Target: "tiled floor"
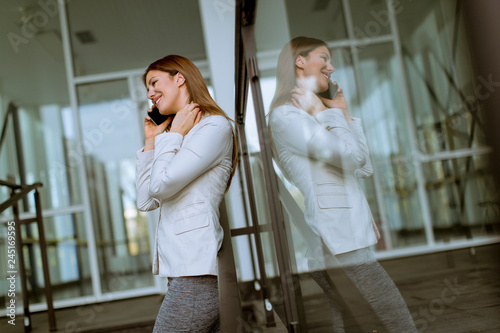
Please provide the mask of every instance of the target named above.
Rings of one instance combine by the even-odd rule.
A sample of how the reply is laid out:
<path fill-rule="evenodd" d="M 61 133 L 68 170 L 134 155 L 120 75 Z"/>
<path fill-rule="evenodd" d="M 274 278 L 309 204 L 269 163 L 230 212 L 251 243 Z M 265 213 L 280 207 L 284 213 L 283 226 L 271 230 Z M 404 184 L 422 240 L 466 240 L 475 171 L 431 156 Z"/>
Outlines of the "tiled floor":
<path fill-rule="evenodd" d="M 426 333 L 451 333 L 500 332 L 500 243 L 472 249 L 464 249 L 399 259 L 387 260 L 381 262 L 400 290 L 420 330 Z M 162 300 L 162 295 L 145 297 L 57 310 L 58 332 L 99 332 L 134 333 L 151 332 L 154 320 Z M 328 332 L 328 305 L 320 290 L 309 277 L 304 276 L 301 284 L 308 325 L 310 333 Z M 355 333 L 361 332 L 384 331 L 369 310 L 357 304 L 358 300 L 354 297 L 346 300 L 350 305 L 352 317 L 346 321 L 347 331 Z M 37 313 L 32 316 L 33 326 L 33 333 L 48 332 L 47 313 Z M 5 333 L 24 332 L 22 325 L 22 318 L 18 318 L 16 327 L 6 324 L 6 318 L 0 318 L 0 332 Z M 338 287 L 343 287 L 340 280 Z"/>

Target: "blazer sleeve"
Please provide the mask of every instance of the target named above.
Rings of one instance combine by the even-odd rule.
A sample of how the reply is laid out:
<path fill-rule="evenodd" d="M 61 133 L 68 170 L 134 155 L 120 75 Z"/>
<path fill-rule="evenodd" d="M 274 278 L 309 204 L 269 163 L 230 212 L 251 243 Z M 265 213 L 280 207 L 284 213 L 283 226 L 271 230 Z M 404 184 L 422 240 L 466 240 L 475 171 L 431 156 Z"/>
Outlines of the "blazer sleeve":
<path fill-rule="evenodd" d="M 346 122 L 348 125 L 352 132 L 357 138 L 358 144 L 365 157 L 366 164 L 360 168 L 355 170 L 355 176 L 359 178 L 365 178 L 370 177 L 373 173 L 373 169 L 368 146 L 366 138 L 363 130 L 362 125 L 361 119 L 352 116 L 353 121 Z"/>
<path fill-rule="evenodd" d="M 183 139 L 182 135 L 175 133 L 165 133 L 157 136 L 155 142 L 154 159 L 151 170 L 151 178 L 148 192 L 150 197 L 160 200 L 167 199 L 173 196 L 190 183 L 206 171 L 212 168 L 220 162 L 226 153 L 232 146 L 232 127 L 228 121 L 223 116 L 210 116 L 207 121 L 198 123 L 199 128 L 193 128 L 194 131 L 188 140 L 181 145 Z"/>
<path fill-rule="evenodd" d="M 354 170 L 362 168 L 366 163 L 366 155 L 359 143 L 358 139 L 346 122 L 341 109 L 328 109 L 319 113 L 316 117 L 312 117 L 304 111 L 291 106 L 282 106 L 271 112 L 270 125 L 271 133 L 273 140 L 277 139 L 293 153 L 309 157 L 346 170 Z"/>
<path fill-rule="evenodd" d="M 140 211 L 150 211 L 155 209 L 159 207 L 159 203 L 156 199 L 152 198 L 149 194 L 149 188 L 151 168 L 153 163 L 154 154 L 153 150 L 144 152 L 143 148 L 136 152 L 136 178 L 137 200 L 137 206 Z"/>

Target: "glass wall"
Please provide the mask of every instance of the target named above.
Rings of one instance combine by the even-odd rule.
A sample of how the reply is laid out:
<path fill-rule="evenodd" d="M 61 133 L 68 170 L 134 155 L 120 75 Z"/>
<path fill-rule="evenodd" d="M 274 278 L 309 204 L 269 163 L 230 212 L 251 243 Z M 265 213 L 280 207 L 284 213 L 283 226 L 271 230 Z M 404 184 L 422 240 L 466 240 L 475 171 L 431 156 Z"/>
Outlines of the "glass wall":
<path fill-rule="evenodd" d="M 273 145 L 273 131 L 258 127 L 252 98 L 262 98 L 263 112 L 269 122 L 271 101 L 276 91 L 278 56 L 283 46 L 294 37 L 304 36 L 322 39 L 327 43 L 335 70 L 331 78 L 342 87 L 350 115 L 360 118 L 366 138 L 373 170 L 372 177 L 356 180 L 368 202 L 374 223 L 380 232 L 380 239 L 371 248 L 379 259 L 394 258 L 498 242 L 500 231 L 497 193 L 488 160 L 490 151 L 484 141 L 484 123 L 477 86 L 483 84 L 484 78 L 475 78 L 468 48 L 461 1 L 326 1 L 305 2 L 289 0 L 259 1 L 255 18 L 255 40 L 259 74 L 259 92 L 249 91 L 245 122 L 245 140 L 248 147 L 248 162 L 251 166 L 246 172 L 252 183 L 247 199 L 256 203 L 261 245 L 264 255 L 267 292 L 263 295 L 272 303 L 266 305 L 266 312 L 273 308 L 290 330 L 295 319 L 301 331 L 330 331 L 332 314 L 328 309 L 335 307 L 335 294 L 340 295 L 347 331 L 368 331 L 381 325 L 380 320 L 367 305 L 355 284 L 323 243 L 329 236 L 327 232 L 308 223 L 308 199 L 299 188 L 306 188 L 297 177 L 290 177 L 290 172 L 309 174 L 321 172 L 316 168 L 306 166 L 298 171 L 292 165 L 285 169 L 276 157 L 282 153 L 290 164 L 300 164 L 300 157 L 288 156 Z M 265 153 L 272 147 L 273 151 L 273 171 L 278 183 L 274 194 L 278 195 L 283 221 L 279 214 L 268 216 L 274 201 L 269 192 L 273 188 L 266 175 Z M 423 328 L 418 312 L 422 305 L 414 301 L 419 291 L 406 288 L 403 295 L 419 330 Z M 399 286 L 416 281 L 392 267 L 391 275 Z M 341 195 L 339 184 L 325 184 L 321 195 Z M 252 50 L 250 34 L 242 33 L 243 44 L 250 43 L 248 50 Z M 282 127 L 297 129 L 300 125 L 283 122 Z M 290 265 L 291 271 L 282 271 L 282 260 Z M 279 252 L 289 250 L 287 258 L 280 257 Z M 275 241 L 285 234 L 284 244 Z M 261 259 L 255 256 L 254 266 L 258 266 Z M 250 288 L 240 275 L 241 285 Z M 312 164 L 322 164 L 320 156 Z M 287 313 L 287 300 L 293 304 Z M 335 167 L 327 171 L 335 175 Z M 278 235 L 272 224 L 277 224 Z"/>
<path fill-rule="evenodd" d="M 472 65 L 468 49 L 465 26 L 462 18 L 463 10 L 461 1 L 448 1 L 436 2 L 428 1 L 420 6 L 410 3 L 397 17 L 402 42 L 401 46 L 411 105 L 412 115 L 423 172 L 426 181 L 425 185 L 436 242 L 448 242 L 461 239 L 478 239 L 498 234 L 498 223 L 488 219 L 498 220 L 498 216 L 485 218 L 484 213 L 491 202 L 495 202 L 495 190 L 489 185 L 492 179 L 488 164 L 487 148 L 485 144 L 484 121 L 480 104 L 482 99 L 476 88 L 482 84 L 481 78 L 476 78 L 472 71 Z M 420 23 L 409 19 L 417 11 L 426 19 Z"/>
<path fill-rule="evenodd" d="M 335 69 L 332 78 L 341 84 L 351 114 L 362 119 L 375 171 L 374 176 L 361 182 L 375 220 L 382 232 L 382 238 L 377 250 L 387 250 L 447 243 L 452 240 L 479 239 L 498 235 L 498 224 L 494 223 L 485 228 L 470 219 L 472 215 L 479 216 L 487 202 L 495 202 L 494 191 L 486 185 L 490 176 L 480 106 L 480 97 L 475 95 L 474 87 L 479 83 L 473 75 L 470 57 L 467 47 L 463 20 L 459 1 L 446 1 L 423 3 L 398 2 L 389 10 L 385 1 L 339 1 L 326 2 L 322 8 L 319 3 L 306 5 L 293 1 L 259 3 L 256 21 L 256 42 L 258 50 L 264 106 L 267 114 L 274 93 L 276 61 L 281 47 L 290 39 L 297 36 L 308 36 L 322 39 L 328 43 Z M 247 133 L 250 146 L 259 149 L 256 129 L 248 128 Z M 254 126 L 255 118 L 247 118 L 247 126 Z M 281 30 L 281 35 L 269 34 L 268 30 Z M 444 225 L 451 237 L 442 237 Z"/>

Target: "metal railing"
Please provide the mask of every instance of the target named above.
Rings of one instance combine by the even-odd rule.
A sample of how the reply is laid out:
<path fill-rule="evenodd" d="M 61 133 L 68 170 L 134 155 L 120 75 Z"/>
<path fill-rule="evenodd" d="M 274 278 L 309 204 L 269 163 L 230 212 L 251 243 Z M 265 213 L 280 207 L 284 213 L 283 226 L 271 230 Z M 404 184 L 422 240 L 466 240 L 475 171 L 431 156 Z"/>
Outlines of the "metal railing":
<path fill-rule="evenodd" d="M 21 185 L 6 181 L 0 180 L 0 186 L 5 186 L 9 188 L 11 193 L 9 198 L 0 204 L 0 213 L 12 207 L 13 211 L 18 261 L 17 265 L 20 274 L 22 291 L 24 314 L 24 324 L 25 332 L 31 332 L 31 314 L 29 308 L 29 302 L 27 281 L 23 250 L 23 242 L 21 230 L 21 225 L 28 225 L 32 223 L 36 223 L 38 230 L 39 241 L 42 264 L 43 275 L 45 287 L 45 293 L 48 312 L 49 326 L 50 331 L 57 331 L 50 279 L 47 251 L 47 246 L 45 238 L 40 197 L 38 189 L 44 185 L 39 182 L 29 185 Z M 31 191 L 34 191 L 35 208 L 37 217 L 25 219 L 20 219 L 18 201 L 24 199 Z M 8 271 L 13 271 L 13 268 Z"/>

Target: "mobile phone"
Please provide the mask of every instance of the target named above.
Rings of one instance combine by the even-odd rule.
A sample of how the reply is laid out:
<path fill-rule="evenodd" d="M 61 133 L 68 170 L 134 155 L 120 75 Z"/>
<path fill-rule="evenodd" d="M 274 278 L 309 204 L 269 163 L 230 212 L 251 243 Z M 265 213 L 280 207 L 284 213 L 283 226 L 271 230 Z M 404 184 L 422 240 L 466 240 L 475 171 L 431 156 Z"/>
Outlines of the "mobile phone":
<path fill-rule="evenodd" d="M 337 93 L 338 89 L 338 85 L 331 82 L 330 82 L 328 86 L 328 89 L 323 92 L 317 93 L 318 96 L 328 99 L 333 100 L 335 97 Z"/>
<path fill-rule="evenodd" d="M 151 112 L 148 112 L 148 114 L 151 119 L 157 126 L 159 125 L 168 119 L 169 116 L 167 115 L 163 115 L 161 114 L 156 106 L 154 106 Z"/>

